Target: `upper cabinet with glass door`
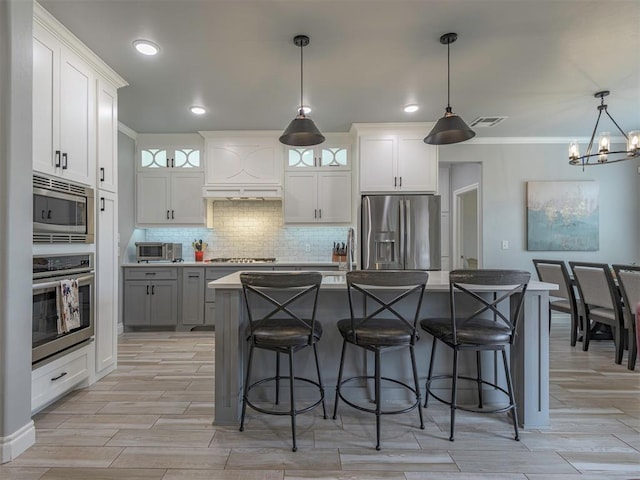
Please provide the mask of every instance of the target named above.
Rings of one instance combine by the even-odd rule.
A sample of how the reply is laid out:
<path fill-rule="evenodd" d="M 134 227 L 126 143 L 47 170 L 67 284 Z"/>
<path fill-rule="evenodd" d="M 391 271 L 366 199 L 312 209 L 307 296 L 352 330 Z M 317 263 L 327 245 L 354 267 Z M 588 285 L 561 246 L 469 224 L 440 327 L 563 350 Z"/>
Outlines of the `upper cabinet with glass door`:
<path fill-rule="evenodd" d="M 350 153 L 351 137 L 346 135 L 335 135 L 329 134 L 326 141 L 319 145 L 307 147 L 287 147 L 285 158 L 285 170 L 322 169 L 330 169 L 351 170 L 351 162 Z"/>
<path fill-rule="evenodd" d="M 204 171 L 203 154 L 203 138 L 197 134 L 143 134 L 138 137 L 137 171 L 163 170 L 186 171 Z"/>

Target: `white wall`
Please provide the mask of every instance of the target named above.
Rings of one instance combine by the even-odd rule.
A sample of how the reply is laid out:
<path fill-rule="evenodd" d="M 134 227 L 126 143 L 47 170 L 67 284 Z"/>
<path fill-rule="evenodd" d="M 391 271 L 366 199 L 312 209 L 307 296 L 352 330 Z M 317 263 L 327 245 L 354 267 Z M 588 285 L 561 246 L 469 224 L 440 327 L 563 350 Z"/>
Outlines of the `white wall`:
<path fill-rule="evenodd" d="M 483 256 L 485 268 L 521 268 L 534 272 L 531 259 L 540 258 L 593 261 L 611 263 L 640 263 L 640 176 L 638 172 L 640 161 L 634 160 L 613 164 L 584 168 L 568 165 L 566 144 L 482 144 L 468 142 L 460 144 L 439 147 L 439 161 L 452 163 L 467 162 L 479 162 L 482 166 Z M 600 190 L 600 250 L 595 252 L 530 252 L 526 250 L 526 181 L 581 181 L 592 180 L 598 182 Z M 509 241 L 510 248 L 502 251 L 500 244 L 503 239 Z"/>

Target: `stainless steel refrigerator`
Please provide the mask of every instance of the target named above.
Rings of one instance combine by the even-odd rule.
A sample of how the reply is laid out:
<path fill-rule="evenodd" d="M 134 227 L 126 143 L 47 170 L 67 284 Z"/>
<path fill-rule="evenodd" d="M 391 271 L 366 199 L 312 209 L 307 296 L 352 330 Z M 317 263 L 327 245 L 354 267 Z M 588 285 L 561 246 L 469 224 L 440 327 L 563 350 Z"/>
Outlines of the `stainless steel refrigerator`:
<path fill-rule="evenodd" d="M 361 212 L 361 245 L 362 269 L 375 269 L 380 270 L 399 269 L 441 270 L 441 264 L 441 198 L 436 195 L 367 195 L 362 197 Z"/>

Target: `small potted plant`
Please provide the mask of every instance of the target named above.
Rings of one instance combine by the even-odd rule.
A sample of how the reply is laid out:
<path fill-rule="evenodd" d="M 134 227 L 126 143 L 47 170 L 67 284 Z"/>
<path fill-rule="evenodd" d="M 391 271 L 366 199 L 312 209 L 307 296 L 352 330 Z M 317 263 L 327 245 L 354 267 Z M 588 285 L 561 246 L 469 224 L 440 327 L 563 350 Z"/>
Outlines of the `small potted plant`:
<path fill-rule="evenodd" d="M 207 248 L 208 244 L 204 242 L 201 238 L 200 240 L 194 240 L 192 243 L 195 253 L 195 262 L 199 262 L 203 261 L 204 251 Z"/>

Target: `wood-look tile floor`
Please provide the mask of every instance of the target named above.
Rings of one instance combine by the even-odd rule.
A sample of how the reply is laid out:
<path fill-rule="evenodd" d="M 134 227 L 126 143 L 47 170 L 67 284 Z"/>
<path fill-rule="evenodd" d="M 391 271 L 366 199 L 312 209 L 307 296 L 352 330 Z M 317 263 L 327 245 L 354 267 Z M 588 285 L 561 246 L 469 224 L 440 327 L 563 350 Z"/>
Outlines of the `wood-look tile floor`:
<path fill-rule="evenodd" d="M 337 420 L 321 418 L 320 408 L 298 417 L 298 453 L 291 452 L 289 418 L 261 415 L 250 410 L 246 431 L 212 425 L 214 402 L 214 334 L 210 332 L 186 333 L 127 333 L 120 338 L 118 369 L 91 387 L 73 392 L 35 416 L 37 443 L 12 462 L 0 466 L 2 480 L 63 480 L 84 479 L 110 480 L 292 480 L 301 479 L 346 480 L 569 480 L 640 479 L 640 370 L 628 371 L 625 365 L 614 365 L 612 342 L 592 342 L 588 353 L 568 345 L 568 326 L 559 321 L 552 329 L 551 352 L 551 429 L 521 431 L 521 442 L 514 442 L 507 418 L 459 413 L 456 442 L 448 442 L 448 409 L 433 402 L 425 412 L 426 430 L 416 428 L 416 412 L 384 418 L 383 449 L 379 453 L 373 448 L 374 418 L 344 407 Z"/>

